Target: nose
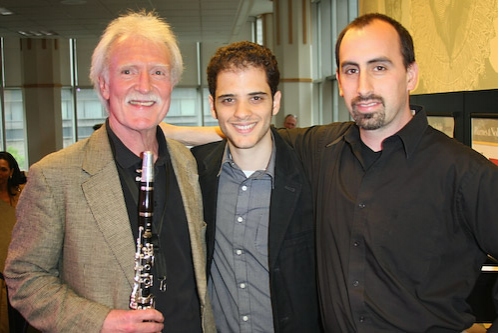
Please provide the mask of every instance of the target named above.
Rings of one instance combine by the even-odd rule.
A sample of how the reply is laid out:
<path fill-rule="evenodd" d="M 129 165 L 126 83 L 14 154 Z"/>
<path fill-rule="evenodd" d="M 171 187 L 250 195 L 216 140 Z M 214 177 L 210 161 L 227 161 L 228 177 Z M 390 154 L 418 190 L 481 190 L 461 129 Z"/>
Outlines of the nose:
<path fill-rule="evenodd" d="M 235 107 L 235 109 L 234 116 L 239 119 L 245 119 L 247 118 L 252 114 L 250 106 L 246 103 L 241 101 L 238 101 Z"/>
<path fill-rule="evenodd" d="M 137 90 L 142 93 L 147 93 L 151 91 L 151 79 L 150 75 L 146 71 L 142 71 L 139 75 L 137 85 Z"/>
<path fill-rule="evenodd" d="M 366 71 L 360 71 L 360 72 L 358 76 L 358 94 L 361 96 L 368 96 L 372 94 L 373 92 L 373 86 L 371 80 L 371 78 Z"/>

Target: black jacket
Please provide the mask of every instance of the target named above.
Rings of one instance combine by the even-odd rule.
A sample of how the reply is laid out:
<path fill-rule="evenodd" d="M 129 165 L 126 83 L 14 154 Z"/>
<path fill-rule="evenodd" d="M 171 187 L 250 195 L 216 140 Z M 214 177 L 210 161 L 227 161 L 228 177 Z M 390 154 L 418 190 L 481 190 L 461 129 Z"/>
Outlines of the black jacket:
<path fill-rule="evenodd" d="M 321 332 L 316 283 L 315 235 L 314 214 L 311 189 L 300 162 L 295 153 L 282 139 L 273 128 L 276 151 L 275 176 L 271 199 L 269 230 L 269 255 L 270 287 L 275 332 L 297 332 L 301 333 Z M 217 204 L 218 174 L 225 149 L 226 140 L 196 147 L 192 151 L 197 161 L 204 206 L 204 216 L 207 223 L 208 271 L 213 257 Z"/>

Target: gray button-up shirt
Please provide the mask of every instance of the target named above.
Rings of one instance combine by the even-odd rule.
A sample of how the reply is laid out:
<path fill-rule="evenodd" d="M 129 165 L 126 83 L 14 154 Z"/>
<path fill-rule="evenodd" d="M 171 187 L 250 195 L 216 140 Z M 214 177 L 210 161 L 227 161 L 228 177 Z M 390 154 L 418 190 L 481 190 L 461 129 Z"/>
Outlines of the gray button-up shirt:
<path fill-rule="evenodd" d="M 273 184 L 275 157 L 274 150 L 266 170 L 260 170 L 256 171 L 248 177 L 233 161 L 227 146 L 219 175 L 219 182 L 214 255 L 210 273 L 209 290 L 218 331 L 223 332 L 273 332 L 273 320 L 270 295 L 269 271 L 268 262 L 268 237 L 270 201 Z"/>

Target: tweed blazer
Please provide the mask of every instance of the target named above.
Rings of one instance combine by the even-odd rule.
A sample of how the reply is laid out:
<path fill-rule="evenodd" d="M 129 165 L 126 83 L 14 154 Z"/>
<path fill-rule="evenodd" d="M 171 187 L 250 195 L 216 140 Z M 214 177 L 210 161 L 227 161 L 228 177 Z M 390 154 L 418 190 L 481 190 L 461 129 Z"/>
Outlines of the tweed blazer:
<path fill-rule="evenodd" d="M 47 156 L 30 168 L 29 179 L 18 204 L 17 220 L 6 264 L 5 275 L 12 305 L 19 310 L 33 326 L 44 332 L 99 332 L 110 309 L 128 309 L 133 282 L 135 245 L 119 176 L 114 160 L 105 125 L 90 137 L 62 150 Z M 195 161 L 187 148 L 174 140 L 167 140 L 167 144 L 185 208 L 191 244 L 197 290 L 201 304 L 202 322 L 205 333 L 214 331 L 214 324 L 210 306 L 207 297 L 206 279 L 205 224 L 202 214 L 202 203 Z"/>

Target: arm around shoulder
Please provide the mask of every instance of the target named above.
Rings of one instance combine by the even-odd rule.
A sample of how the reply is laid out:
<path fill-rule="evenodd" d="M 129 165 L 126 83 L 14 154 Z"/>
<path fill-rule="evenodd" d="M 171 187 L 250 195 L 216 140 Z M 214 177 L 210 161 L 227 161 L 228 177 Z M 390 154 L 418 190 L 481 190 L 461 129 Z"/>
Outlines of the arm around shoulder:
<path fill-rule="evenodd" d="M 195 146 L 221 140 L 225 137 L 218 126 L 208 126 L 204 127 L 200 126 L 177 126 L 162 122 L 160 126 L 164 133 L 167 138 L 173 139 L 182 143 L 187 146 Z"/>

